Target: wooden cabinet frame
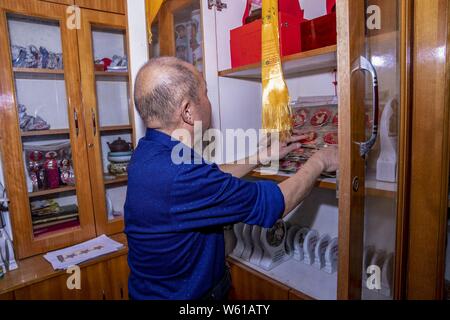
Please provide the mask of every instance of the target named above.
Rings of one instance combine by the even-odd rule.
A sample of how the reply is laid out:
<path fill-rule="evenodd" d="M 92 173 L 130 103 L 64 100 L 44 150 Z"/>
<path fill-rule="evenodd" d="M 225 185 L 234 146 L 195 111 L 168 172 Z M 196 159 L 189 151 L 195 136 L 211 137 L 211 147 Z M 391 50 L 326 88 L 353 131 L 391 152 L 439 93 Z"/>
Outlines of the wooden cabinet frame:
<path fill-rule="evenodd" d="M 122 15 L 114 14 L 82 9 L 82 27 L 78 33 L 80 58 L 81 80 L 81 84 L 83 95 L 83 112 L 87 131 L 86 136 L 88 148 L 89 160 L 89 166 L 91 174 L 92 193 L 95 215 L 96 228 L 98 234 L 115 234 L 123 231 L 124 226 L 123 219 L 109 221 L 108 219 L 105 198 L 105 186 L 103 172 L 101 141 L 101 135 L 99 121 L 99 113 L 96 93 L 94 59 L 92 36 L 92 26 L 120 30 L 125 32 L 125 51 L 129 52 L 128 45 L 127 24 L 126 17 Z M 129 102 L 128 111 L 131 128 L 134 128 L 134 108 L 132 102 L 132 85 L 130 71 L 123 75 L 128 77 L 129 93 Z M 134 134 L 136 134 L 133 129 L 132 137 L 132 141 L 135 141 Z"/>
<path fill-rule="evenodd" d="M 83 113 L 80 86 L 78 53 L 78 46 L 76 30 L 69 30 L 66 25 L 66 6 L 37 1 L 24 1 L 0 0 L 0 8 L 0 47 L 4 48 L 0 52 L 0 92 L 2 93 L 0 103 L 0 116 L 1 123 L 0 132 L 3 161 L 5 173 L 5 179 L 9 192 L 11 215 L 14 232 L 14 236 L 17 258 L 19 259 L 63 247 L 86 240 L 95 236 L 95 224 L 92 206 L 91 187 L 89 183 L 89 170 L 84 166 L 88 159 L 84 126 L 80 124 L 76 130 L 74 115 L 76 111 L 80 118 Z M 11 62 L 9 36 L 6 17 L 6 13 L 11 13 L 58 21 L 60 26 L 64 59 L 64 72 L 68 105 L 70 136 L 76 180 L 76 189 L 79 209 L 80 227 L 75 228 L 37 238 L 33 236 L 28 194 L 25 175 L 21 137 L 16 106 L 17 105 Z"/>
<path fill-rule="evenodd" d="M 339 124 L 349 124 L 339 126 L 340 156 L 339 213 L 339 257 L 338 280 L 338 299 L 361 299 L 363 246 L 364 242 L 364 201 L 366 193 L 365 184 L 365 161 L 359 154 L 359 148 L 355 141 L 365 141 L 364 105 L 364 77 L 361 73 L 352 74 L 353 62 L 364 54 L 365 40 L 367 36 L 365 28 L 365 0 L 343 0 L 337 2 L 338 30 L 338 65 L 339 83 L 349 85 L 341 85 L 339 95 Z M 408 188 L 410 169 L 410 150 L 411 138 L 409 133 L 411 128 L 411 52 L 412 0 L 402 0 L 399 15 L 400 39 L 400 94 L 401 98 L 399 111 L 400 123 L 399 131 L 398 184 L 397 190 L 396 237 L 394 267 L 394 299 L 401 299 L 404 294 L 405 282 L 406 254 L 405 250 L 407 231 Z"/>
<path fill-rule="evenodd" d="M 429 1 L 423 0 L 415 0 L 414 5 L 414 35 L 413 66 L 414 72 L 412 98 L 413 104 L 412 119 L 411 174 L 409 216 L 409 230 L 406 298 L 411 299 L 442 299 L 444 288 L 445 254 L 447 227 L 449 158 L 450 108 L 449 104 L 450 90 L 450 6 L 448 1 L 444 0 Z"/>

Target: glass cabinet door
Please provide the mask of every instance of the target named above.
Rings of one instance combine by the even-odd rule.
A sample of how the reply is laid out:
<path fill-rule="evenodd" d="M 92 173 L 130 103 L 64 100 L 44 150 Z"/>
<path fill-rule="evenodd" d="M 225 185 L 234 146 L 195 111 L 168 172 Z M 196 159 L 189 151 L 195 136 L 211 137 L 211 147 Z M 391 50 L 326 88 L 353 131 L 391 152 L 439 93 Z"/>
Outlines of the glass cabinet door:
<path fill-rule="evenodd" d="M 203 38 L 201 10 L 201 5 L 199 0 L 189 0 L 185 1 L 167 0 L 162 6 L 156 20 L 152 26 L 152 44 L 150 47 L 150 57 L 165 56 L 175 56 L 196 66 L 199 71 L 203 73 L 204 65 Z"/>
<path fill-rule="evenodd" d="M 95 214 L 96 212 L 96 225 L 98 233 L 114 234 L 123 231 L 123 225 L 124 205 L 127 187 L 127 167 L 134 149 L 133 108 L 131 104 L 126 24 L 126 19 L 124 15 L 107 14 L 82 9 L 82 26 L 79 32 L 79 43 L 82 77 L 83 100 L 91 174 Z"/>
<path fill-rule="evenodd" d="M 36 2 L 32 7 L 12 1 L 1 1 L 1 34 L 1 48 L 11 48 L 3 51 L 9 55 L 0 61 L 1 77 L 1 94 L 5 99 L 6 104 L 2 105 L 2 130 L 4 134 L 3 155 L 7 183 L 11 200 L 11 209 L 17 242 L 18 256 L 22 258 L 86 239 L 94 235 L 92 206 L 88 173 L 85 167 L 87 159 L 84 131 L 81 121 L 80 99 L 78 85 L 78 62 L 76 48 L 76 31 L 67 29 L 65 21 L 65 6 Z"/>
<path fill-rule="evenodd" d="M 401 227 L 404 210 L 404 166 L 406 162 L 404 150 L 407 141 L 406 130 L 407 103 L 404 99 L 407 85 L 403 77 L 406 71 L 406 57 L 408 9 L 408 1 L 386 0 L 357 0 L 338 3 L 338 17 L 348 10 L 347 22 L 341 22 L 345 34 L 340 36 L 348 37 L 350 47 L 338 46 L 338 53 L 340 57 L 340 122 L 342 126 L 340 139 L 343 143 L 341 150 L 340 203 L 342 244 L 339 248 L 344 258 L 340 262 L 339 285 L 341 298 L 361 299 L 390 299 L 398 297 L 401 282 L 400 275 L 396 270 L 402 264 L 401 255 L 402 236 Z M 347 77 L 352 80 L 349 86 L 342 85 Z M 357 27 L 349 29 L 352 24 Z"/>

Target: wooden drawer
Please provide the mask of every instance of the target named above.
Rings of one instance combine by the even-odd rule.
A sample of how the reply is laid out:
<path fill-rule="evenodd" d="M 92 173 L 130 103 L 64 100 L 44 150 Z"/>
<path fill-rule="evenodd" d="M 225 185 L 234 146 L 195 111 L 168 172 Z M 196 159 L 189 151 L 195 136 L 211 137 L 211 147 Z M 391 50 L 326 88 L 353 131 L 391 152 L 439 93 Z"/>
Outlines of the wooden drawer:
<path fill-rule="evenodd" d="M 81 269 L 81 289 L 70 290 L 67 286 L 67 281 L 71 274 L 63 274 L 29 286 L 16 290 L 15 294 L 16 300 L 101 300 L 108 299 L 109 283 L 106 263 L 102 262 Z"/>
<path fill-rule="evenodd" d="M 7 292 L 9 293 L 0 294 L 0 301 L 7 300 L 14 300 L 14 293 L 12 292 Z"/>
<path fill-rule="evenodd" d="M 232 280 L 232 286 L 229 299 L 234 300 L 289 300 L 289 288 L 243 265 L 230 261 L 229 261 Z"/>

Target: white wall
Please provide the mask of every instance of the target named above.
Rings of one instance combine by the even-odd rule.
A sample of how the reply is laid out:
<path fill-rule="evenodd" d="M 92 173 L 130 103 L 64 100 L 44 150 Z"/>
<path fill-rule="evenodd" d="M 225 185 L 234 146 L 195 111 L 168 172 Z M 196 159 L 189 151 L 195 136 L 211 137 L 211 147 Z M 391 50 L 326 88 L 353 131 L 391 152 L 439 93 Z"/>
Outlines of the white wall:
<path fill-rule="evenodd" d="M 130 67 L 132 79 L 130 85 L 134 87 L 134 81 L 140 68 L 149 60 L 149 53 L 147 32 L 146 19 L 145 0 L 127 0 L 128 19 L 129 41 Z M 145 134 L 146 128 L 136 109 L 135 111 L 135 124 L 136 130 L 135 134 L 136 138 L 136 144 Z"/>

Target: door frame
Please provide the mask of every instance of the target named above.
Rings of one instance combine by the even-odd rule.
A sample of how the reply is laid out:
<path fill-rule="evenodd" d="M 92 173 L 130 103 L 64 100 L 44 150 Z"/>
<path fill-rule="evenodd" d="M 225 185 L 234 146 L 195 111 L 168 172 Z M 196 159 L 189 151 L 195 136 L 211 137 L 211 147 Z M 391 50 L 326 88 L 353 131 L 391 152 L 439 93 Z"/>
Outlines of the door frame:
<path fill-rule="evenodd" d="M 365 137 L 364 108 L 357 107 L 364 104 L 364 76 L 360 74 L 352 74 L 352 64 L 364 51 L 367 34 L 365 29 L 366 21 L 365 0 L 343 0 L 337 2 L 338 32 L 338 63 L 340 90 L 339 99 L 339 123 L 344 124 L 339 127 L 340 154 L 339 209 L 339 259 L 338 282 L 338 299 L 361 299 L 362 287 L 362 269 L 364 245 L 365 177 L 365 161 L 359 156 L 359 147 L 352 141 L 363 141 Z M 396 236 L 394 265 L 393 298 L 400 299 L 404 297 L 406 276 L 406 248 L 409 198 L 408 193 L 410 163 L 411 98 L 411 33 L 413 14 L 413 0 L 401 0 L 399 9 L 400 47 L 399 45 L 400 80 L 399 139 L 398 178 L 396 220 Z M 354 190 L 353 183 L 355 177 L 359 177 L 359 189 Z"/>
<path fill-rule="evenodd" d="M 409 231 L 406 296 L 409 299 L 442 299 L 444 295 L 445 251 L 447 230 L 448 191 L 450 150 L 449 146 L 450 100 L 450 51 L 448 47 L 450 40 L 450 5 L 447 0 L 428 1 L 424 0 L 414 0 L 414 11 L 413 88 L 412 95 L 413 109 L 412 116 L 411 177 L 409 211 Z"/>

